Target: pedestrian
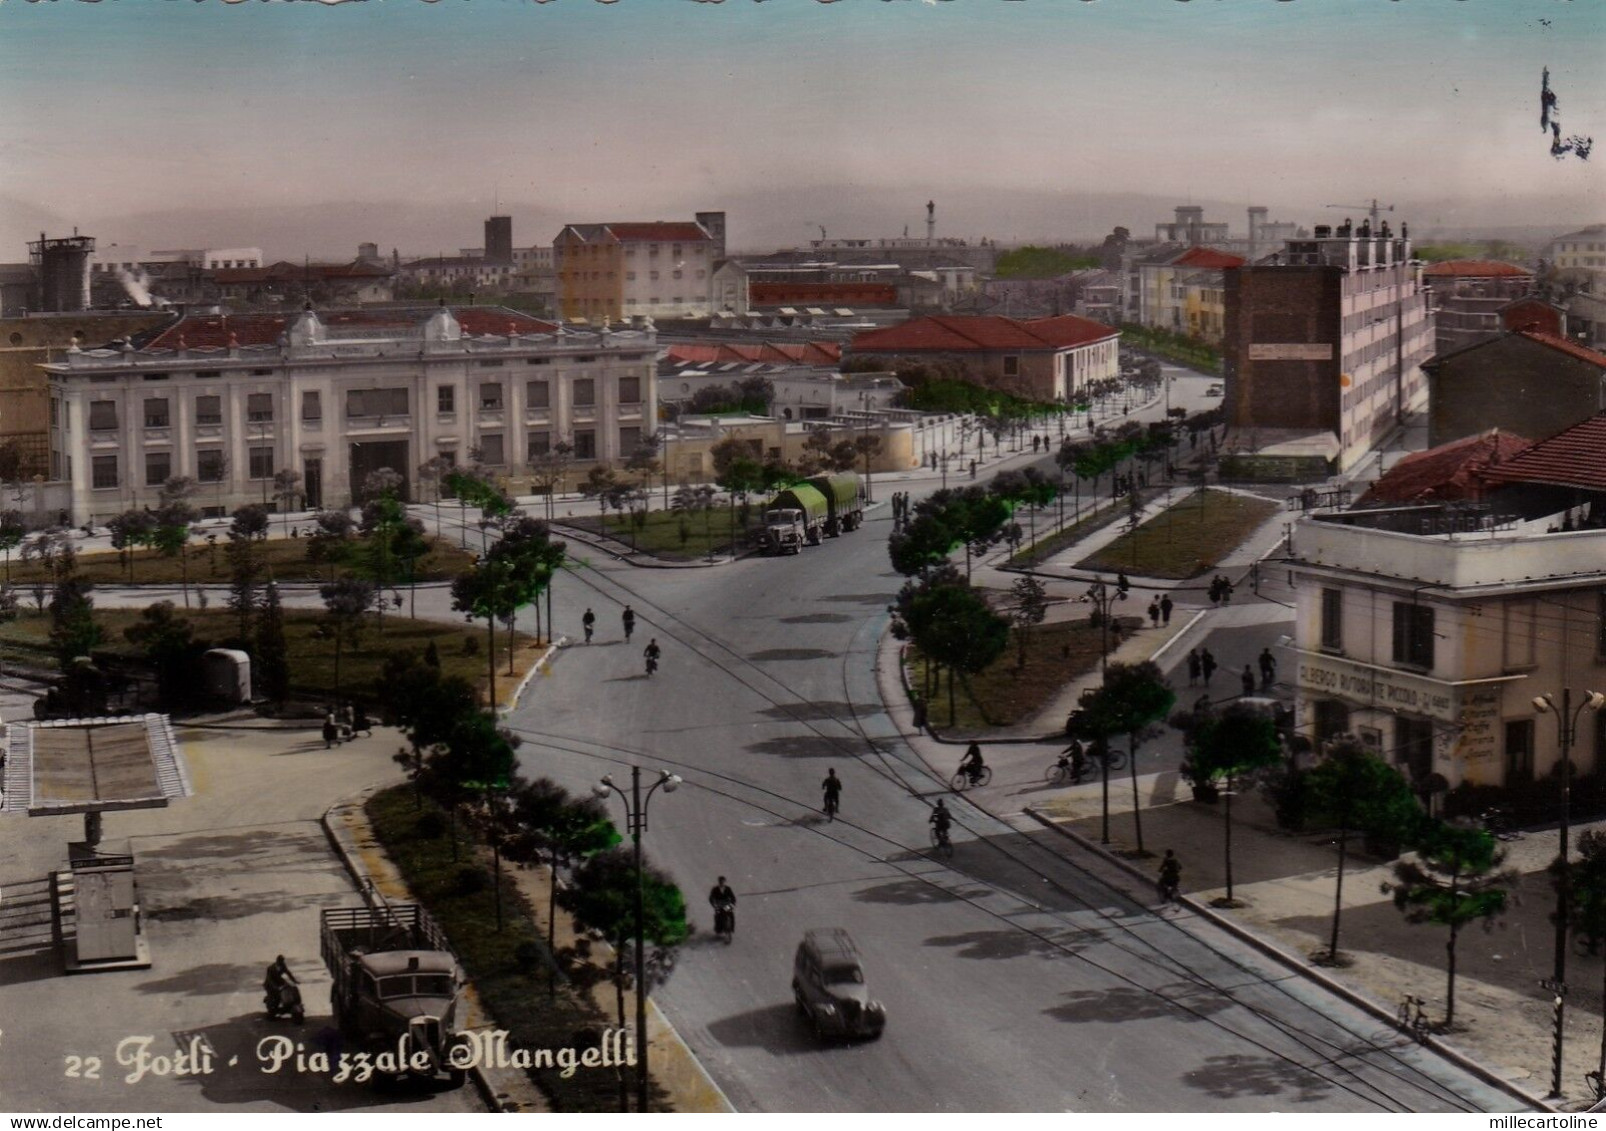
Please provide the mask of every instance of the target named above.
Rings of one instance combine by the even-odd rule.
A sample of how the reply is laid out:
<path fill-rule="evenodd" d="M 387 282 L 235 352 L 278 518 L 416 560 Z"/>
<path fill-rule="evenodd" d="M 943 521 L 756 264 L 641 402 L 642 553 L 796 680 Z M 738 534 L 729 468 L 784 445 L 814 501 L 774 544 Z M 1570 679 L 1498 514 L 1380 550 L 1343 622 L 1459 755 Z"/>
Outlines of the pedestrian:
<path fill-rule="evenodd" d="M 1208 648 L 1203 648 L 1200 653 L 1200 667 L 1204 684 L 1208 689 L 1214 672 L 1218 666 L 1215 658 Z"/>
<path fill-rule="evenodd" d="M 1187 665 L 1189 686 L 1196 686 L 1200 679 L 1202 668 L 1202 661 L 1196 647 L 1188 652 Z"/>
<path fill-rule="evenodd" d="M 975 459 L 971 459 L 969 462 L 969 475 L 972 480 L 976 477 L 977 464 Z"/>
<path fill-rule="evenodd" d="M 1162 616 L 1162 624 L 1168 627 L 1174 607 L 1174 604 L 1167 593 L 1160 598 L 1160 609 Z"/>
<path fill-rule="evenodd" d="M 1269 689 L 1274 681 L 1276 673 L 1276 660 L 1269 647 L 1265 647 L 1259 657 L 1259 666 L 1261 678 L 1262 689 Z"/>
<path fill-rule="evenodd" d="M 1232 596 L 1234 590 L 1234 586 L 1226 576 L 1222 575 L 1220 579 L 1221 583 L 1222 601 L 1222 605 L 1230 605 Z"/>
<path fill-rule="evenodd" d="M 622 624 L 626 642 L 629 643 L 634 630 L 636 617 L 632 607 L 627 605 L 622 615 Z"/>
<path fill-rule="evenodd" d="M 1241 674 L 1242 694 L 1245 697 L 1252 696 L 1255 690 L 1256 682 L 1250 664 L 1245 663 Z"/>
<path fill-rule="evenodd" d="M 587 607 L 582 618 L 582 622 L 586 644 L 591 644 L 594 633 L 594 629 L 596 617 L 592 609 Z"/>
<path fill-rule="evenodd" d="M 1158 600 L 1151 600 L 1151 603 L 1147 610 L 1151 623 L 1151 627 L 1159 627 L 1161 614 L 1160 606 Z"/>
<path fill-rule="evenodd" d="M 322 728 L 322 734 L 327 750 L 340 741 L 340 731 L 333 708 L 326 712 Z"/>
<path fill-rule="evenodd" d="M 1218 576 L 1213 578 L 1208 588 L 1208 596 L 1213 606 L 1218 606 L 1221 599 L 1220 577 Z"/>
<path fill-rule="evenodd" d="M 1172 849 L 1167 848 L 1159 868 L 1158 885 L 1159 894 L 1163 902 L 1178 902 L 1180 887 L 1180 863 Z"/>
<path fill-rule="evenodd" d="M 927 707 L 924 699 L 919 696 L 912 696 L 913 714 L 913 724 L 917 732 L 924 732 L 927 725 Z"/>

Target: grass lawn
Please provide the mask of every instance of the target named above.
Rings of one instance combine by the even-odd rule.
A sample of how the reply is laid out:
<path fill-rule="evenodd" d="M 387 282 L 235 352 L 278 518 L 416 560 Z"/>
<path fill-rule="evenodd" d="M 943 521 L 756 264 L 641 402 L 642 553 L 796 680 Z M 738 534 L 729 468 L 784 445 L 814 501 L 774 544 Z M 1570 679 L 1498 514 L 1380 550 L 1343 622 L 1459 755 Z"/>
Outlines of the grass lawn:
<path fill-rule="evenodd" d="M 642 552 L 670 560 L 692 560 L 712 553 L 725 554 L 731 550 L 731 515 L 729 507 L 717 507 L 707 514 L 696 513 L 685 515 L 686 540 L 682 540 L 682 515 L 672 511 L 652 511 L 647 513 L 645 525 L 636 528 L 628 518 L 618 518 L 611 512 L 605 521 L 596 516 L 571 516 L 560 520 L 565 524 L 596 532 L 602 532 L 628 546 L 633 543 Z M 735 544 L 743 550 L 748 546 L 738 509 Z"/>
<path fill-rule="evenodd" d="M 494 877 L 460 819 L 457 823 L 458 859 L 454 863 L 450 825 L 441 809 L 429 798 L 417 809 L 412 786 L 397 786 L 374 795 L 364 807 L 379 840 L 416 897 L 445 930 L 482 1002 L 508 1034 L 509 1049 L 554 1049 L 591 1044 L 611 1021 L 570 984 L 561 983 L 550 999 L 545 985 L 550 955 L 533 913 L 508 872 L 512 865 L 505 863 L 500 885 L 504 926 L 497 930 Z M 565 1079 L 559 1070 L 542 1069 L 529 1072 L 558 1112 L 617 1112 L 618 1078 L 612 1071 L 582 1070 Z M 581 1041 L 583 1031 L 595 1036 Z"/>
<path fill-rule="evenodd" d="M 1192 578 L 1210 570 L 1280 509 L 1276 503 L 1214 489 L 1193 492 L 1134 531 L 1122 535 L 1099 552 L 1078 563 L 1079 568 L 1109 571 L 1119 570 L 1142 576 L 1175 579 Z"/>
<path fill-rule="evenodd" d="M 153 550 L 140 549 L 132 552 L 131 574 L 116 551 L 82 554 L 77 559 L 77 572 L 86 579 L 100 585 L 144 584 L 180 584 L 184 568 L 177 556 L 168 558 Z M 274 578 L 280 581 L 328 581 L 331 568 L 329 562 L 313 563 L 307 557 L 310 539 L 279 537 L 280 527 L 275 525 L 274 535 L 258 547 Z M 226 536 L 218 535 L 214 546 L 195 539 L 186 547 L 189 583 L 227 583 L 229 576 Z M 432 538 L 430 553 L 418 561 L 414 574 L 417 581 L 449 579 L 469 569 L 472 556 L 447 540 Z M 23 563 L 14 551 L 9 566 L 10 583 L 21 586 L 46 579 L 46 569 L 34 562 Z M 373 576 L 359 542 L 353 542 L 344 560 L 334 566 L 342 575 Z M 406 586 L 405 566 L 397 562 L 391 583 Z"/>
<path fill-rule="evenodd" d="M 1051 534 L 1042 537 L 1033 545 L 1010 557 L 1007 564 L 1019 568 L 1030 568 L 1075 544 L 1125 513 L 1125 507 L 1117 500 L 1113 505 L 1107 500 L 1102 503 L 1103 509 L 1094 514 L 1089 506 L 1084 506 L 1081 520 Z M 1039 520 L 1049 513 L 1046 507 Z"/>
<path fill-rule="evenodd" d="M 391 653 L 408 653 L 421 657 L 431 640 L 435 643 L 444 673 L 468 679 L 484 692 L 488 676 L 484 622 L 454 626 L 386 613 L 382 633 L 374 617 L 369 618 L 355 648 L 349 640 L 343 645 L 340 664 L 340 695 L 348 697 L 370 696 L 386 659 Z M 322 614 L 312 610 L 285 610 L 285 629 L 291 660 L 292 693 L 296 698 L 325 701 L 335 696 L 335 641 L 318 636 Z M 48 643 L 50 616 L 30 609 L 0 627 L 0 659 L 53 669 L 56 665 Z M 497 686 L 499 701 L 504 701 L 540 651 L 532 637 L 522 632 L 515 633 L 514 676 L 508 676 L 507 637 L 499 624 L 497 635 Z M 101 649 L 118 655 L 138 655 L 137 649 L 125 639 L 124 630 L 141 618 L 139 609 L 96 609 L 94 616 L 102 631 Z M 178 610 L 193 624 L 196 638 L 221 643 L 237 637 L 238 618 L 227 609 L 213 608 L 206 610 Z M 465 641 L 473 639 L 473 653 L 464 653 Z"/>
<path fill-rule="evenodd" d="M 1017 636 L 1012 632 L 1010 649 L 988 669 L 969 679 L 969 693 L 960 679 L 955 680 L 954 722 L 950 725 L 947 675 L 942 673 L 940 692 L 929 699 L 928 720 L 944 733 L 977 734 L 1025 722 L 1044 709 L 1067 684 L 1098 666 L 1103 634 L 1085 615 L 1073 620 L 1047 623 L 1032 628 L 1028 637 L 1025 668 L 1018 667 Z M 911 646 L 909 653 L 908 683 L 918 693 L 924 685 L 927 661 Z M 1123 637 L 1142 623 L 1140 617 L 1118 617 Z M 1059 731 L 1064 719 L 1045 720 L 1045 730 Z"/>

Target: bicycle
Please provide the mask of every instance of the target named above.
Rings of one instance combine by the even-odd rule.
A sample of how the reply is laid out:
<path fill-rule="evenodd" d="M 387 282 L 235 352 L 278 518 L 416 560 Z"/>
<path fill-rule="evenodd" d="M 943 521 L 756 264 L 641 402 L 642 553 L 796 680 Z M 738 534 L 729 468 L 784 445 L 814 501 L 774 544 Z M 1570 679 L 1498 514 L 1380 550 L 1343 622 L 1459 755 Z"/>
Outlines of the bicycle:
<path fill-rule="evenodd" d="M 1498 808 L 1491 808 L 1480 813 L 1480 822 L 1485 830 L 1501 841 L 1510 841 L 1523 839 L 1525 834 L 1513 824 L 1509 810 Z"/>
<path fill-rule="evenodd" d="M 953 848 L 948 828 L 934 823 L 931 827 L 931 837 L 932 847 L 934 851 L 941 854 L 946 858 L 952 858 Z"/>
<path fill-rule="evenodd" d="M 1083 775 L 1076 773 L 1072 763 L 1068 759 L 1051 763 L 1045 773 L 1045 781 L 1052 786 L 1080 784 Z"/>
<path fill-rule="evenodd" d="M 1106 764 L 1109 772 L 1115 772 L 1125 768 L 1127 764 L 1127 755 L 1124 750 L 1110 748 L 1101 753 L 1096 750 L 1089 751 L 1086 756 L 1088 760 L 1088 771 L 1093 770 L 1095 763 L 1101 760 Z"/>
<path fill-rule="evenodd" d="M 825 793 L 823 800 L 823 810 L 827 818 L 828 822 L 834 822 L 834 818 L 838 811 L 839 807 L 839 797 L 833 793 Z"/>
<path fill-rule="evenodd" d="M 1407 992 L 1400 1004 L 1397 1013 L 1396 1022 L 1401 1029 L 1419 1043 L 1425 1044 L 1431 1035 L 1432 1025 L 1425 1012 L 1425 999 Z"/>
<path fill-rule="evenodd" d="M 954 792 L 963 792 L 972 786 L 983 787 L 991 783 L 993 773 L 992 768 L 984 765 L 973 777 L 969 771 L 963 770 L 956 772 L 951 778 L 949 783 Z"/>

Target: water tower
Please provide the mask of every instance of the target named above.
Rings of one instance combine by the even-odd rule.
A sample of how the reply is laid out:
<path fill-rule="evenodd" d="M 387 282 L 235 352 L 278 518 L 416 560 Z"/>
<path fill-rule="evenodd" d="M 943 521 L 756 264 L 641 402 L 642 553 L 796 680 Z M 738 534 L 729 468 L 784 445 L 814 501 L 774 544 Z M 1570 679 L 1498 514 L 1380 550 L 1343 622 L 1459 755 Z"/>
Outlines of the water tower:
<path fill-rule="evenodd" d="M 38 282 L 37 309 L 43 312 L 73 312 L 87 310 L 90 302 L 90 261 L 95 248 L 95 238 L 77 235 L 76 228 L 72 237 L 49 239 L 42 232 L 39 241 L 29 243 L 30 260 Z"/>

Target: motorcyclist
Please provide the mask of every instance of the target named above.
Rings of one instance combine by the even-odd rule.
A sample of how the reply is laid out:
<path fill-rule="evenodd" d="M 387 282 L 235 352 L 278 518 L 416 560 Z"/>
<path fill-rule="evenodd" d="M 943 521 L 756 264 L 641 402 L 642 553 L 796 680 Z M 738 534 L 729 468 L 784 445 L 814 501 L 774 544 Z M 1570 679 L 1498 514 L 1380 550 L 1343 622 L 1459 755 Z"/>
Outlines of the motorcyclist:
<path fill-rule="evenodd" d="M 622 623 L 627 643 L 629 642 L 634 630 L 636 618 L 633 608 L 627 605 L 622 615 Z"/>
<path fill-rule="evenodd" d="M 729 931 L 734 932 L 734 910 L 737 900 L 733 889 L 727 884 L 726 877 L 720 875 L 716 884 L 709 893 L 709 902 L 715 913 L 715 928 L 717 933 L 721 927 L 721 916 L 727 916 L 725 926 Z"/>
<path fill-rule="evenodd" d="M 982 772 L 985 767 L 980 745 L 976 742 L 971 742 L 959 766 L 959 772 L 966 774 L 971 785 L 975 785 L 979 780 Z"/>
<path fill-rule="evenodd" d="M 300 984 L 289 969 L 285 957 L 280 954 L 267 969 L 264 979 L 263 988 L 269 1000 L 269 1008 L 275 1010 L 281 1007 L 283 987 L 287 984 Z"/>
<path fill-rule="evenodd" d="M 821 782 L 823 805 L 829 819 L 834 820 L 834 816 L 839 807 L 842 788 L 842 783 L 835 773 L 834 768 L 829 768 L 826 778 Z"/>
<path fill-rule="evenodd" d="M 586 643 L 591 643 L 593 635 L 596 617 L 592 609 L 588 607 L 583 614 L 582 621 Z"/>
<path fill-rule="evenodd" d="M 656 668 L 661 657 L 661 649 L 655 638 L 652 638 L 644 650 L 644 656 L 649 674 Z"/>

